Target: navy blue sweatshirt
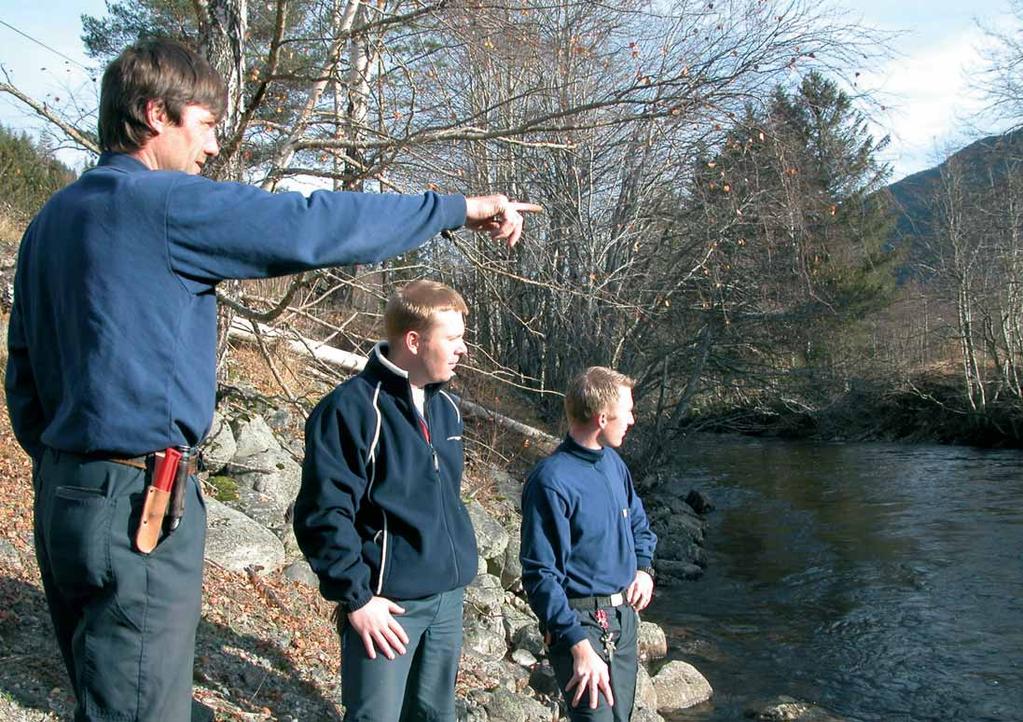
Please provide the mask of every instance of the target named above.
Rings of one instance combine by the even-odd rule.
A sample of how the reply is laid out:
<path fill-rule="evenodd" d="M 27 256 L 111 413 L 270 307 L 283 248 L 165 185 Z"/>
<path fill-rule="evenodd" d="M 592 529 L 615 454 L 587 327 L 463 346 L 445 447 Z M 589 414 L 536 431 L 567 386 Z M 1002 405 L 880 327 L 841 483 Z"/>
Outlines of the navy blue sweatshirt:
<path fill-rule="evenodd" d="M 270 277 L 319 267 L 377 262 L 417 247 L 442 229 L 459 227 L 465 220 L 465 198 L 428 193 L 418 196 L 328 192 L 271 194 L 254 187 L 168 171 L 152 171 L 130 156 L 104 153 L 98 166 L 52 197 L 26 230 L 19 254 L 9 332 L 6 383 L 8 409 L 18 441 L 37 460 L 44 446 L 77 453 L 135 456 L 174 445 L 198 443 L 208 431 L 215 403 L 216 286 L 221 280 Z"/>
<path fill-rule="evenodd" d="M 551 633 L 554 641 L 573 645 L 587 636 L 568 604 L 568 598 L 609 595 L 625 590 L 634 579 L 638 568 L 650 565 L 655 551 L 656 539 L 625 463 L 612 448 L 593 450 L 581 446 L 568 435 L 551 456 L 536 465 L 523 489 L 521 543 L 522 580 L 531 606 L 544 629 Z"/>
<path fill-rule="evenodd" d="M 406 372 L 386 360 L 386 344 L 377 344 L 363 372 L 339 386 L 318 404 L 307 421 L 302 486 L 294 509 L 294 526 L 298 543 L 320 581 L 320 591 L 326 599 L 343 603 L 350 612 L 363 606 L 375 595 L 397 600 L 421 598 L 467 585 L 477 574 L 477 549 L 472 525 L 460 495 L 463 461 L 462 420 L 454 398 L 437 384 L 426 386 L 424 407 L 429 441 L 422 431 Z"/>

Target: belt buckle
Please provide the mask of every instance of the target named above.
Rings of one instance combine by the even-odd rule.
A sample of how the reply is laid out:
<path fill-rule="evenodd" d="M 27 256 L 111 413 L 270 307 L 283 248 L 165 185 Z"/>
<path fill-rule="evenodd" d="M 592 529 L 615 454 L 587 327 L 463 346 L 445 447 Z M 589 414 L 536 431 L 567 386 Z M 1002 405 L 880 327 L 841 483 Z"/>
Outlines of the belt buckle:
<path fill-rule="evenodd" d="M 610 595 L 610 600 L 611 606 L 621 606 L 624 602 L 624 596 L 621 592 Z"/>

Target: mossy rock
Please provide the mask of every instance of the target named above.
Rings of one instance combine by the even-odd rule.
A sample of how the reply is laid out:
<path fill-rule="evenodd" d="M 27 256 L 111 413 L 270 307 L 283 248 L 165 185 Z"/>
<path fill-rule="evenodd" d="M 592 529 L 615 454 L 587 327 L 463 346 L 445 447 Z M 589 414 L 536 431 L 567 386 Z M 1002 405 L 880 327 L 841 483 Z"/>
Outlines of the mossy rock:
<path fill-rule="evenodd" d="M 208 477 L 207 484 L 211 490 L 211 496 L 221 502 L 225 503 L 238 500 L 239 498 L 239 487 L 237 482 L 231 477 L 222 475 Z"/>

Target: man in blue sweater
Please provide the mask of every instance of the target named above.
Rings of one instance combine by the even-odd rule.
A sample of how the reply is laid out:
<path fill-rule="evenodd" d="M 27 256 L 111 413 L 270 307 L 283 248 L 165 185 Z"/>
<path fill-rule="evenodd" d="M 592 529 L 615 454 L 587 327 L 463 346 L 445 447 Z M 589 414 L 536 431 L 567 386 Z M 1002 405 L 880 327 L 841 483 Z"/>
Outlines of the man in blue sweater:
<path fill-rule="evenodd" d="M 500 197 L 467 198 L 426 193 L 418 196 L 317 192 L 307 198 L 295 193 L 270 194 L 246 185 L 211 181 L 198 175 L 205 161 L 218 153 L 215 127 L 226 102 L 225 85 L 205 60 L 172 40 L 149 40 L 130 47 L 106 69 L 102 82 L 99 121 L 101 155 L 98 166 L 52 197 L 25 231 L 17 264 L 6 376 L 7 403 L 14 432 L 34 463 L 36 553 L 55 630 L 77 700 L 75 720 L 149 720 L 171 722 L 189 719 L 194 641 L 200 613 L 205 511 L 196 480 L 189 476 L 183 519 L 147 556 L 132 542 L 142 516 L 143 498 L 160 450 L 196 446 L 208 432 L 215 401 L 216 287 L 221 280 L 269 277 L 318 267 L 377 262 L 419 246 L 441 230 L 466 225 L 514 243 L 523 229 L 520 211 L 538 210 Z"/>
<path fill-rule="evenodd" d="M 462 421 L 456 400 L 443 389 L 466 350 L 464 339 L 466 304 L 459 294 L 443 284 L 423 280 L 408 284 L 391 297 L 383 313 L 387 340 L 375 346 L 363 371 L 325 397 L 308 418 L 302 486 L 295 506 L 294 523 L 298 542 L 320 580 L 322 596 L 337 603 L 342 652 L 342 697 L 348 722 L 455 721 L 454 687 L 461 647 L 463 589 L 476 576 L 477 550 L 472 525 L 460 496 L 463 461 Z"/>
<path fill-rule="evenodd" d="M 652 563 L 656 541 L 626 465 L 614 449 L 620 446 L 633 421 L 632 379 L 611 369 L 592 366 L 571 381 L 564 400 L 570 431 L 560 446 L 534 469 L 523 490 L 521 542 L 522 579 L 531 606 L 538 617 L 548 645 L 550 659 L 569 707 L 570 720 L 624 721 L 630 718 L 634 701 L 638 660 L 637 645 L 638 613 L 650 603 L 654 582 Z"/>

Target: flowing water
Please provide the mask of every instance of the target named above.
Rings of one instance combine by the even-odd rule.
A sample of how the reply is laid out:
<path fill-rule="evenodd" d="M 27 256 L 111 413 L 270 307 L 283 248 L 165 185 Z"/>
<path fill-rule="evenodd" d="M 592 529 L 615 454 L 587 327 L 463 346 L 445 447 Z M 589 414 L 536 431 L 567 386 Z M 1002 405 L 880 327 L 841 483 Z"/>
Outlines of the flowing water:
<path fill-rule="evenodd" d="M 671 657 L 694 663 L 716 690 L 712 701 L 677 715 L 673 720 L 739 720 L 750 705 L 782 694 L 815 703 L 846 720 L 1023 720 L 1023 452 L 883 444 L 816 444 L 701 436 L 680 446 L 673 471 L 683 489 L 698 487 L 714 500 L 706 544 L 711 564 L 702 580 L 663 590 L 645 616 L 666 626 Z"/>

